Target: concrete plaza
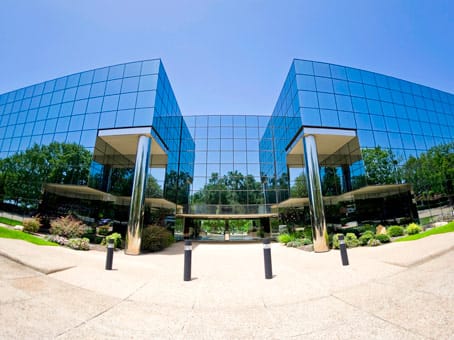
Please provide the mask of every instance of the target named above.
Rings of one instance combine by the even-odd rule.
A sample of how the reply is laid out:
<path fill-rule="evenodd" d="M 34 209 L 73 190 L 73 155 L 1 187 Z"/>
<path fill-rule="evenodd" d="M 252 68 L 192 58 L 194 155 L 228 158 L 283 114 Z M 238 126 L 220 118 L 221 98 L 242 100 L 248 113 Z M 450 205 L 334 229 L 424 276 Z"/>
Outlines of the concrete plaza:
<path fill-rule="evenodd" d="M 82 252 L 60 247 L 43 247 L 16 240 L 0 239 L 0 339 L 60 338 L 65 339 L 113 339 L 117 338 L 148 339 L 237 339 L 242 338 L 289 339 L 452 339 L 454 332 L 454 232 L 410 242 L 394 243 L 373 248 L 366 247 L 349 250 L 350 266 L 342 266 L 338 250 L 317 254 L 283 246 L 272 243 L 273 279 L 265 281 L 262 244 L 193 244 L 192 282 L 183 281 L 183 243 L 178 243 L 163 252 L 129 257 L 118 250 L 114 255 L 113 271 L 104 270 L 106 253 L 99 251 Z"/>

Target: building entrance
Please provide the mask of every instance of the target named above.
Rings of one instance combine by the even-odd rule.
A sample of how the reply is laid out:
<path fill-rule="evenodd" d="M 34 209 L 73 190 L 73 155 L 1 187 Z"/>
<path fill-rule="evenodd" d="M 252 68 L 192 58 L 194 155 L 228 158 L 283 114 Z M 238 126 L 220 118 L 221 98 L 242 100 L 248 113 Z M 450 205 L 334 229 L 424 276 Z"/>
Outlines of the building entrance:
<path fill-rule="evenodd" d="M 197 215 L 181 214 L 177 216 L 179 228 L 178 227 L 174 236 L 183 238 L 204 241 L 251 241 L 260 240 L 266 237 L 271 237 L 279 230 L 274 230 L 273 226 L 278 224 L 273 221 L 277 219 L 277 214 L 237 215 Z"/>

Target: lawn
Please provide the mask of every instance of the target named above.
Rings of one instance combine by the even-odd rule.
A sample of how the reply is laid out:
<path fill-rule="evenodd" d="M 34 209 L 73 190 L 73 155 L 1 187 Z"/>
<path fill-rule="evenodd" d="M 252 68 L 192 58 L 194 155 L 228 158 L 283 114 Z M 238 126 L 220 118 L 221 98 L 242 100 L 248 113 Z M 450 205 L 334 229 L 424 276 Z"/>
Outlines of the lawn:
<path fill-rule="evenodd" d="M 441 234 L 450 232 L 454 232 L 454 222 L 451 222 L 447 224 L 447 225 L 439 227 L 433 228 L 424 232 L 418 233 L 420 234 L 411 235 L 397 239 L 393 242 L 397 242 L 410 241 L 415 240 L 427 237 L 433 235 L 437 234 Z"/>
<path fill-rule="evenodd" d="M 15 239 L 23 240 L 37 245 L 54 246 L 58 246 L 58 244 L 51 242 L 48 241 L 41 238 L 21 231 L 9 229 L 8 228 L 0 227 L 0 238 L 4 238 Z"/>
<path fill-rule="evenodd" d="M 22 225 L 22 222 L 15 220 L 3 217 L 0 217 L 0 223 L 1 223 L 13 226 L 18 225 Z"/>

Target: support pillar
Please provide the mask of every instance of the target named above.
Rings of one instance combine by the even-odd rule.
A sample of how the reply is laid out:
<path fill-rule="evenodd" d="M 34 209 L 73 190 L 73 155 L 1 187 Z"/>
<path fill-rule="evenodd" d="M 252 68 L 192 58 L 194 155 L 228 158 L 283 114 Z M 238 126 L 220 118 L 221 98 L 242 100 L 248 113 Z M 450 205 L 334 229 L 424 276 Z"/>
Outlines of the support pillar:
<path fill-rule="evenodd" d="M 312 227 L 313 237 L 314 252 L 325 252 L 329 250 L 329 243 L 324 212 L 323 200 L 321 186 L 317 148 L 315 136 L 311 135 L 307 135 L 303 139 L 306 169 L 307 185 L 309 201 L 309 207 Z"/>
<path fill-rule="evenodd" d="M 144 213 L 144 205 L 150 154 L 151 146 L 151 138 L 147 136 L 141 135 L 138 140 L 136 159 L 134 175 L 132 192 L 131 196 L 130 209 L 126 239 L 125 254 L 132 255 L 136 255 L 140 254 L 141 238 L 142 228 Z"/>

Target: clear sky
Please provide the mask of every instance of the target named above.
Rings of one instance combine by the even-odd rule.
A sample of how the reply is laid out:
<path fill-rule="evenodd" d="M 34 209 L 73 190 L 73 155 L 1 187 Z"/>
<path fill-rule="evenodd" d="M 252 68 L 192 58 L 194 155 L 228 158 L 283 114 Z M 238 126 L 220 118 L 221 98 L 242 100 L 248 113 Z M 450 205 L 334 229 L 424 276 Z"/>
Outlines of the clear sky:
<path fill-rule="evenodd" d="M 1 0 L 0 5 L 0 93 L 72 73 L 123 62 L 161 57 L 183 114 L 271 114 L 293 58 L 317 60 L 366 69 L 408 80 L 454 93 L 454 1 L 450 0 L 268 0 L 131 0 L 127 1 L 105 0 Z"/>

